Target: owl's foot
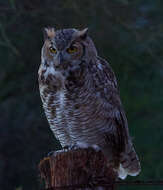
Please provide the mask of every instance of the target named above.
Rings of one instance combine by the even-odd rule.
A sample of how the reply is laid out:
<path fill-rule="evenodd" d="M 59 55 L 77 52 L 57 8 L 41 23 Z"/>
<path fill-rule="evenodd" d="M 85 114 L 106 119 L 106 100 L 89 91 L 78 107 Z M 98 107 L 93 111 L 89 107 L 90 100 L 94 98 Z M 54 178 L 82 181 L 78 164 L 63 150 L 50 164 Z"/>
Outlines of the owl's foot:
<path fill-rule="evenodd" d="M 69 145 L 63 147 L 63 150 L 66 152 L 71 150 L 75 150 L 79 148 L 76 144 L 72 144 L 72 145 L 67 146 Z"/>
<path fill-rule="evenodd" d="M 68 145 L 63 147 L 63 149 L 55 151 L 51 151 L 47 154 L 48 158 L 50 156 L 55 156 L 60 153 L 65 152 L 67 152 L 71 150 L 75 150 L 79 148 L 76 144 L 72 144 L 74 145 L 69 145 L 68 147 Z"/>
<path fill-rule="evenodd" d="M 97 152 L 99 152 L 101 150 L 99 146 L 94 144 L 92 145 L 90 145 L 86 143 L 80 142 L 76 142 L 78 143 L 72 144 L 68 146 L 63 147 L 64 150 L 67 151 L 80 149 L 84 149 L 91 148 L 95 150 Z"/>
<path fill-rule="evenodd" d="M 76 146 L 79 148 L 84 149 L 91 148 L 95 150 L 97 152 L 99 152 L 101 150 L 99 146 L 95 144 L 90 145 L 90 144 L 85 143 L 81 142 L 77 142 Z"/>
<path fill-rule="evenodd" d="M 70 146 L 67 145 L 63 147 L 63 151 L 66 152 L 68 152 L 70 150 Z"/>
<path fill-rule="evenodd" d="M 65 146 L 64 146 L 62 151 L 65 152 L 66 152 L 79 149 L 86 149 L 90 148 L 95 150 L 97 152 L 101 151 L 100 147 L 97 145 L 90 145 L 85 143 L 77 142 L 77 143 Z"/>

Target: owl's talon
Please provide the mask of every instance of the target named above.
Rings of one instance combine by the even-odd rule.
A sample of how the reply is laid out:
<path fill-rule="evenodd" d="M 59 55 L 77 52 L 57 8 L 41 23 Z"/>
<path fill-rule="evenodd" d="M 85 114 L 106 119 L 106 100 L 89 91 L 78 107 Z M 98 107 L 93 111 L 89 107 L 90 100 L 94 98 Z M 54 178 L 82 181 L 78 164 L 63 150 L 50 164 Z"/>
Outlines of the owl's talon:
<path fill-rule="evenodd" d="M 67 145 L 63 147 L 63 152 L 68 152 L 70 149 L 71 148 Z"/>
<path fill-rule="evenodd" d="M 64 152 L 65 151 L 68 151 L 75 150 L 79 148 L 76 144 L 75 144 L 68 146 L 68 145 L 63 147 Z"/>

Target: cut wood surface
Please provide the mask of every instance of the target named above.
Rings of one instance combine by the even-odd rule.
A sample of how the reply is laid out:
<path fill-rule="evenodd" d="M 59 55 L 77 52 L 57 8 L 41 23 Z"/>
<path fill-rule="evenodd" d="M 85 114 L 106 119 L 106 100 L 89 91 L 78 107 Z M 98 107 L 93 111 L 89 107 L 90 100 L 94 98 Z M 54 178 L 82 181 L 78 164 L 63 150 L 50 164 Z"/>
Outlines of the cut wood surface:
<path fill-rule="evenodd" d="M 64 151 L 57 152 L 50 156 L 46 157 L 40 161 L 39 168 L 42 177 L 45 182 L 45 189 L 78 189 L 82 189 L 88 190 L 92 189 L 101 190 L 105 189 L 110 190 L 114 190 L 114 183 L 117 178 L 117 174 L 109 164 L 104 156 L 101 151 L 96 152 L 94 149 L 89 148 L 87 149 L 79 149 Z"/>

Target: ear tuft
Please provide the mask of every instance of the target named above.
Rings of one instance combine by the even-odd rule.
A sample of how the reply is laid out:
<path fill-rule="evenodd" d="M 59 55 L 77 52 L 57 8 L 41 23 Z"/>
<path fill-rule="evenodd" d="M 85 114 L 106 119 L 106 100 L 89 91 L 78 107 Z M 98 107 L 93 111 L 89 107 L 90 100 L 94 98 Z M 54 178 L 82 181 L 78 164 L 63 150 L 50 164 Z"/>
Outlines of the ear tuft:
<path fill-rule="evenodd" d="M 49 39 L 51 39 L 55 37 L 55 29 L 52 27 L 45 27 L 43 30 L 44 40 Z"/>
<path fill-rule="evenodd" d="M 82 39 L 86 39 L 86 38 L 88 34 L 88 28 L 86 28 L 77 32 L 79 33 L 77 34 L 79 38 L 80 37 Z"/>

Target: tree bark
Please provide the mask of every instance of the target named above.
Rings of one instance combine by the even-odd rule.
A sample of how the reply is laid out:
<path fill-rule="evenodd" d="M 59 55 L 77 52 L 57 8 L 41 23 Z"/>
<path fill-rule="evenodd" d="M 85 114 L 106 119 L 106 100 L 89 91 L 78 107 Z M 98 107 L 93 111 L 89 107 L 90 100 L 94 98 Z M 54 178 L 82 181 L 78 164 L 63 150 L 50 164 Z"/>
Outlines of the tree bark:
<path fill-rule="evenodd" d="M 90 189 L 99 190 L 115 190 L 114 183 L 117 178 L 117 174 L 104 156 L 101 151 L 97 152 L 91 148 L 86 149 L 79 149 L 64 151 L 55 152 L 53 156 L 49 156 L 40 161 L 39 168 L 41 175 L 45 182 L 46 187 L 45 188 L 50 190 L 57 189 L 85 190 L 92 190 Z"/>

